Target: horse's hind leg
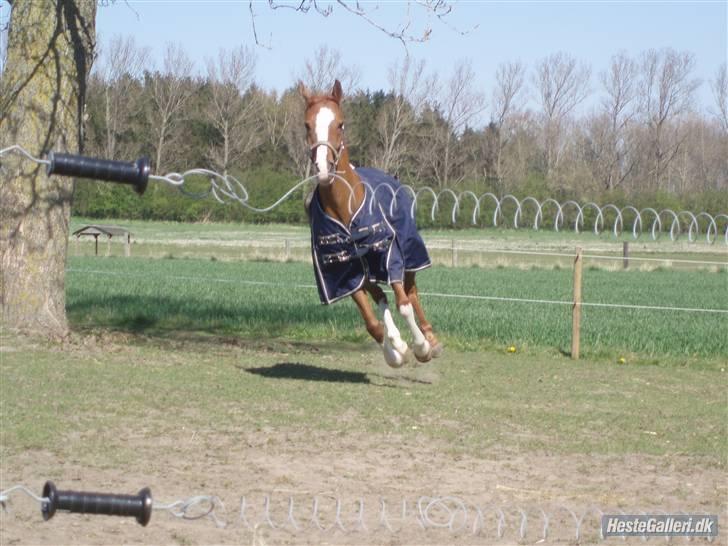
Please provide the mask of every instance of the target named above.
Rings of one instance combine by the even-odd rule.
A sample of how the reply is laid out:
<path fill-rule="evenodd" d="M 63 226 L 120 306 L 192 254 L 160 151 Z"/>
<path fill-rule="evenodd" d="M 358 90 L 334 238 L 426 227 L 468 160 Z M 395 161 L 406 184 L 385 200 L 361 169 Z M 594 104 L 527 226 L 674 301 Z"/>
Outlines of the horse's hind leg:
<path fill-rule="evenodd" d="M 407 349 L 406 344 L 402 341 L 398 331 L 391 320 L 391 314 L 384 316 L 384 325 L 378 320 L 371 306 L 366 292 L 362 289 L 355 292 L 352 297 L 357 305 L 364 320 L 368 332 L 382 348 L 386 363 L 392 367 L 401 367 L 405 362 L 405 353 Z M 401 353 L 395 346 L 397 339 L 400 345 L 404 343 L 404 349 Z M 379 291 L 384 299 L 384 304 L 386 307 L 386 298 L 380 288 Z M 394 343 L 392 337 L 396 337 Z"/>
<path fill-rule="evenodd" d="M 443 347 L 434 334 L 432 326 L 426 317 L 420 301 L 417 287 L 415 281 L 415 272 L 405 272 L 405 284 L 404 288 L 419 323 L 419 327 L 425 336 L 431 347 L 431 358 L 438 358 L 442 353 Z"/>

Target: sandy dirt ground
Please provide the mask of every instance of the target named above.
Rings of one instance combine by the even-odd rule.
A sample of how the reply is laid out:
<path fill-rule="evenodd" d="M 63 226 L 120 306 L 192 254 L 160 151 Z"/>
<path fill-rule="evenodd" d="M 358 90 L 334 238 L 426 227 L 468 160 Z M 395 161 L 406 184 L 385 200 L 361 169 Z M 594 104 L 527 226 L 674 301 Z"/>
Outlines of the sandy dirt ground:
<path fill-rule="evenodd" d="M 35 483 L 40 469 L 54 469 L 49 477 L 60 489 L 83 490 L 93 483 L 99 491 L 132 494 L 149 485 L 157 506 L 198 495 L 216 495 L 220 499 L 213 509 L 219 525 L 210 516 L 184 522 L 164 510 L 155 509 L 148 527 L 142 527 L 130 518 L 59 513 L 44 523 L 38 501 L 13 493 L 8 511 L 2 512 L 0 541 L 3 545 L 60 544 L 494 544 L 535 543 L 542 539 L 548 517 L 548 543 L 577 543 L 576 532 L 579 526 L 581 544 L 598 541 L 599 509 L 603 511 L 676 511 L 718 513 L 724 522 L 728 492 L 724 471 L 690 457 L 617 456 L 613 457 L 519 455 L 503 451 L 484 453 L 477 457 L 444 456 L 444 447 L 390 436 L 372 438 L 348 429 L 330 436 L 294 431 L 186 433 L 181 425 L 178 435 L 167 435 L 152 447 L 146 438 L 130 436 L 129 442 L 138 444 L 139 459 L 133 470 L 121 476 L 106 468 L 84 468 L 46 452 L 30 452 L 2 461 L 3 488 L 21 482 L 40 494 L 43 483 Z M 190 507 L 189 516 L 204 515 L 210 506 L 204 503 Z M 609 539 L 607 543 L 624 544 L 623 540 Z M 724 534 L 716 543 L 726 543 Z"/>

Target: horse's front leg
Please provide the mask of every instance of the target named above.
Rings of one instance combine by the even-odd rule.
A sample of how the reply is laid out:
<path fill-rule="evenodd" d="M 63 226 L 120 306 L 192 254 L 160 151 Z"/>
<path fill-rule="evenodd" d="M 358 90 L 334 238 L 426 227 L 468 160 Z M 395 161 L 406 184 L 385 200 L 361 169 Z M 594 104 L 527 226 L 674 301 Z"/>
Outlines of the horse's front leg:
<path fill-rule="evenodd" d="M 401 367 L 406 361 L 405 354 L 407 350 L 407 346 L 401 338 L 400 334 L 393 321 L 386 303 L 386 298 L 381 290 L 376 287 L 383 298 L 383 304 L 386 310 L 383 314 L 384 325 L 378 320 L 370 304 L 366 291 L 362 289 L 355 292 L 352 296 L 364 320 L 368 332 L 382 348 L 386 363 L 392 367 Z M 380 310 L 382 309 L 382 300 L 378 299 L 376 291 L 367 286 L 367 288 L 378 303 Z"/>
<path fill-rule="evenodd" d="M 411 301 L 406 292 L 402 282 L 396 282 L 391 285 L 395 295 L 397 308 L 400 314 L 405 320 L 413 336 L 413 350 L 417 359 L 422 362 L 428 362 L 432 357 L 432 350 L 431 345 L 417 323 L 415 316 L 415 311 Z"/>

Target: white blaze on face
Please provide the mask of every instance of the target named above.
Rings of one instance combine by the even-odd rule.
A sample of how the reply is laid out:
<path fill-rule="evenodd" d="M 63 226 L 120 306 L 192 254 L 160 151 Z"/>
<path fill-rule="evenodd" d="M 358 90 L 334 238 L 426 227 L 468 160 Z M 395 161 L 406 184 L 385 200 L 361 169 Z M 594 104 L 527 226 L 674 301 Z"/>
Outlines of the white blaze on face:
<path fill-rule="evenodd" d="M 322 107 L 317 114 L 315 120 L 315 128 L 316 140 L 319 142 L 328 142 L 329 138 L 329 130 L 330 124 L 334 121 L 335 117 L 334 113 L 329 107 Z M 328 162 L 327 158 L 329 149 L 325 146 L 319 146 L 316 150 L 316 156 L 315 160 L 318 170 L 319 180 L 323 181 L 329 179 Z"/>

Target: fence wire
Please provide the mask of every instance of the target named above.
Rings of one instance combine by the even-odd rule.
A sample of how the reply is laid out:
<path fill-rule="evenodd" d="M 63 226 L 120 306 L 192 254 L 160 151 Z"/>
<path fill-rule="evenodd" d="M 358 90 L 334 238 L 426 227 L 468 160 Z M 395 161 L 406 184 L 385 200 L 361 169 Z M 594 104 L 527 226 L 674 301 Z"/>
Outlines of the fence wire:
<path fill-rule="evenodd" d="M 570 227 L 576 234 L 588 229 L 597 236 L 608 229 L 615 238 L 628 228 L 635 240 L 646 231 L 654 241 L 666 230 L 671 241 L 677 241 L 682 233 L 687 232 L 688 242 L 694 242 L 701 234 L 701 225 L 707 243 L 714 244 L 722 231 L 724 242 L 728 246 L 728 214 L 722 213 L 712 215 L 706 212 L 695 213 L 687 210 L 657 209 L 649 207 L 639 209 L 632 205 L 618 206 L 614 204 L 599 205 L 593 202 L 581 203 L 571 200 L 560 202 L 552 198 L 541 200 L 529 196 L 519 199 L 510 193 L 499 198 L 490 191 L 479 195 L 469 190 L 457 192 L 449 188 L 437 190 L 427 186 L 417 188 L 404 184 L 395 190 L 386 184 L 373 188 L 362 181 L 367 190 L 370 211 L 378 200 L 377 192 L 391 193 L 390 217 L 393 213 L 401 194 L 411 201 L 410 214 L 414 217 L 418 208 L 425 209 L 429 205 L 430 220 L 435 223 L 438 213 L 449 205 L 449 219 L 456 225 L 459 216 L 467 214 L 472 225 L 511 226 L 516 229 L 525 223 L 527 215 L 531 216 L 528 221 L 536 231 L 547 225 L 547 213 L 550 209 L 553 214 L 552 229 L 557 232 Z M 222 174 L 210 169 L 196 168 L 179 173 L 173 172 L 162 175 L 150 175 L 149 180 L 172 185 L 193 199 L 211 196 L 220 203 L 234 202 L 253 212 L 268 213 L 285 201 L 299 189 L 317 180 L 316 175 L 301 180 L 268 207 L 255 207 L 249 203 L 250 196 L 245 184 L 230 174 Z M 9 153 L 16 153 L 35 163 L 49 165 L 48 161 L 35 157 L 18 144 L 0 150 L 0 157 Z M 190 191 L 184 186 L 191 176 L 207 178 L 209 186 L 203 193 Z M 347 183 L 339 175 L 335 174 L 331 183 Z M 353 199 L 353 190 L 348 186 Z"/>
<path fill-rule="evenodd" d="M 606 514 L 634 514 L 665 513 L 657 508 L 650 511 L 592 506 L 573 508 L 561 504 L 539 505 L 515 503 L 482 503 L 457 496 L 420 496 L 414 499 L 403 498 L 396 501 L 371 495 L 365 497 L 347 498 L 336 495 L 297 495 L 268 494 L 255 496 L 242 495 L 230 509 L 217 495 L 197 495 L 166 503 L 153 501 L 152 510 L 183 520 L 207 520 L 220 529 L 242 529 L 256 534 L 262 529 L 295 533 L 310 531 L 322 533 L 385 533 L 395 535 L 402 532 L 416 530 L 440 530 L 459 535 L 537 542 L 594 539 L 604 540 L 600 518 Z M 8 512 L 13 496 L 24 494 L 42 506 L 50 500 L 37 496 L 25 486 L 19 485 L 0 492 L 0 507 Z M 684 514 L 688 512 L 678 510 L 671 513 Z"/>

